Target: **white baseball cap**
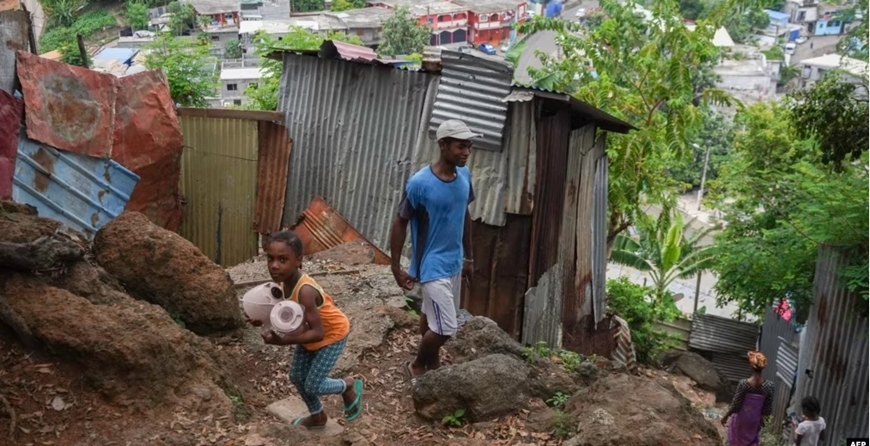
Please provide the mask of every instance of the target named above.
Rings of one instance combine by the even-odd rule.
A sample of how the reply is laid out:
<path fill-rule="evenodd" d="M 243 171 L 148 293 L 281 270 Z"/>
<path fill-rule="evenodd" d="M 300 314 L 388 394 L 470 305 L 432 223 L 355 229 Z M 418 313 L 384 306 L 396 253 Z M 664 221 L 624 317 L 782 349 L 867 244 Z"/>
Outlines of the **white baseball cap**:
<path fill-rule="evenodd" d="M 439 141 L 446 138 L 451 138 L 459 140 L 469 140 L 482 137 L 482 134 L 473 133 L 463 121 L 454 119 L 445 121 L 439 126 L 436 132 L 436 140 Z"/>

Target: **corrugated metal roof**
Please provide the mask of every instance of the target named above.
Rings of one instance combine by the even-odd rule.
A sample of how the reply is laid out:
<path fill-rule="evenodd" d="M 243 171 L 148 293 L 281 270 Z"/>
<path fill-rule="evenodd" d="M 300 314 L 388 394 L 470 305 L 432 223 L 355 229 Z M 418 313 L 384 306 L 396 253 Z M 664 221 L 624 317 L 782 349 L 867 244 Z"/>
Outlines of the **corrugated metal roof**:
<path fill-rule="evenodd" d="M 868 319 L 858 308 L 867 309 L 867 304 L 858 294 L 853 294 L 841 287 L 840 269 L 845 263 L 845 257 L 828 247 L 820 247 L 813 287 L 814 298 L 800 352 L 798 381 L 793 401 L 799 402 L 805 396 L 812 395 L 819 400 L 826 423 L 826 444 L 839 444 L 845 438 L 866 437 L 868 432 L 868 392 L 869 371 L 868 356 Z"/>
<path fill-rule="evenodd" d="M 254 225 L 254 230 L 262 234 L 274 232 L 280 230 L 286 198 L 286 187 L 288 175 L 290 158 L 292 151 L 292 143 L 283 124 L 266 121 L 259 121 L 258 126 L 258 135 L 259 143 L 256 203 Z"/>
<path fill-rule="evenodd" d="M 637 130 L 634 126 L 607 113 L 568 94 L 564 93 L 549 91 L 528 86 L 517 85 L 515 84 L 509 95 L 505 96 L 503 100 L 506 102 L 518 102 L 529 101 L 536 97 L 555 101 L 568 102 L 575 113 L 592 121 L 601 129 L 618 133 L 627 133 L 631 130 Z M 580 122 L 580 126 L 585 125 L 585 122 Z"/>
<path fill-rule="evenodd" d="M 14 180 L 13 197 L 15 201 L 36 206 L 40 216 L 57 220 L 89 237 L 93 236 L 102 226 L 122 213 L 139 179 L 137 175 L 116 162 L 58 150 L 29 139 L 21 133 Z"/>
<path fill-rule="evenodd" d="M 711 354 L 711 362 L 715 368 L 725 375 L 726 379 L 732 382 L 737 382 L 750 376 L 751 372 L 747 358 L 738 356 L 734 354 L 718 353 Z"/>
<path fill-rule="evenodd" d="M 197 14 L 204 15 L 214 15 L 224 13 L 240 12 L 241 8 L 240 0 L 186 0 L 185 2 L 193 6 Z"/>
<path fill-rule="evenodd" d="M 748 323 L 712 315 L 694 314 L 692 329 L 689 340 L 689 348 L 716 353 L 731 353 L 746 358 L 746 352 L 756 349 L 756 343 L 758 328 L 755 324 Z"/>
<path fill-rule="evenodd" d="M 129 64 L 139 51 L 138 49 L 128 48 L 109 47 L 101 49 L 97 54 L 93 56 L 93 60 L 116 60 L 124 63 Z"/>
<path fill-rule="evenodd" d="M 436 77 L 424 73 L 401 70 L 385 70 L 376 66 L 351 63 L 340 60 L 315 58 L 288 53 L 285 57 L 278 108 L 285 113 L 285 125 L 294 142 L 284 215 L 284 224 L 292 224 L 307 206 L 313 196 L 319 195 L 377 247 L 388 251 L 390 228 L 406 181 L 421 160 L 428 160 L 435 156 L 435 145 L 426 135 L 422 122 L 427 99 L 434 95 Z"/>
<path fill-rule="evenodd" d="M 429 126 L 430 135 L 433 139 L 439 125 L 448 119 L 461 119 L 475 132 L 484 135 L 474 142 L 476 148 L 501 151 L 503 146 L 503 136 L 508 106 L 500 100 L 510 93 L 512 69 L 505 65 L 455 51 L 442 51 L 441 56 L 442 63 L 441 82 Z"/>
<path fill-rule="evenodd" d="M 784 341 L 791 345 L 795 345 L 794 350 L 797 351 L 796 343 L 797 339 L 797 334 L 793 321 L 782 319 L 776 312 L 773 306 L 769 306 L 765 313 L 761 330 L 761 336 L 759 342 L 759 350 L 767 357 L 769 366 L 763 372 L 764 379 L 769 380 L 774 380 L 778 373 L 778 367 L 776 366 L 779 362 L 778 354 Z M 793 369 L 787 373 L 793 373 Z"/>

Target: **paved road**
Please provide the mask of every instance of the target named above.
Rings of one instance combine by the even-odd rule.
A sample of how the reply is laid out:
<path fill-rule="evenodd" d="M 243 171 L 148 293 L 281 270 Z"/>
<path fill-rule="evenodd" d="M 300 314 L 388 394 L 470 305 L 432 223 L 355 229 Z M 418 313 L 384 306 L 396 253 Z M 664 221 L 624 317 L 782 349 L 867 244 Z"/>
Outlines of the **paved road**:
<path fill-rule="evenodd" d="M 526 46 L 518 61 L 518 65 L 515 71 L 515 78 L 519 83 L 530 84 L 532 80 L 528 73 L 528 67 L 540 68 L 542 63 L 536 54 L 536 50 L 550 55 L 554 55 L 559 51 L 555 41 L 556 33 L 551 31 L 544 31 L 529 36 L 526 42 Z M 561 17 L 570 20 L 574 20 L 577 10 L 581 8 L 591 9 L 598 6 L 598 0 L 583 0 L 579 5 L 563 11 Z"/>

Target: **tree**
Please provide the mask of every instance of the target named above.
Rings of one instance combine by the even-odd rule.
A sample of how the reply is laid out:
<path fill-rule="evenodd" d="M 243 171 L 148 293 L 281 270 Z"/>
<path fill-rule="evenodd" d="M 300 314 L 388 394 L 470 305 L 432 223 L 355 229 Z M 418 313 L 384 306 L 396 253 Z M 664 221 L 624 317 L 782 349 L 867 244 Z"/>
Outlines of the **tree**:
<path fill-rule="evenodd" d="M 409 10 L 404 7 L 400 7 L 383 23 L 383 42 L 379 49 L 380 54 L 391 56 L 400 55 L 409 55 L 413 53 L 422 53 L 423 47 L 429 44 L 431 32 L 429 28 L 419 23 L 415 18 L 411 16 Z"/>
<path fill-rule="evenodd" d="M 226 41 L 225 46 L 225 58 L 230 59 L 242 59 L 243 55 L 242 47 L 240 41 L 237 39 Z"/>
<path fill-rule="evenodd" d="M 80 12 L 87 4 L 87 0 L 45 0 L 40 3 L 47 14 L 51 24 L 59 26 L 69 27 L 73 25 Z"/>
<path fill-rule="evenodd" d="M 126 15 L 127 21 L 133 30 L 142 30 L 148 28 L 149 20 L 148 9 L 146 4 L 134 0 L 130 0 L 126 6 Z"/>
<path fill-rule="evenodd" d="M 739 7 L 735 8 L 726 20 L 724 26 L 735 42 L 742 43 L 748 43 L 756 29 L 764 29 L 770 22 L 770 16 L 764 11 L 764 7 L 758 4 L 752 5 L 751 4 L 744 8 Z"/>
<path fill-rule="evenodd" d="M 544 67 L 529 70 L 537 86 L 549 90 L 565 91 L 586 102 L 638 127 L 627 135 L 608 135 L 609 177 L 609 245 L 643 213 L 643 203 L 666 203 L 673 199 L 674 181 L 666 174 L 669 167 L 686 156 L 691 130 L 701 124 L 701 105 L 708 103 L 730 103 L 730 96 L 717 89 L 696 90 L 694 82 L 701 77 L 702 68 L 717 60 L 718 54 L 711 41 L 718 22 L 711 20 L 700 21 L 693 32 L 682 23 L 674 0 L 658 1 L 653 8 L 651 21 L 646 21 L 634 11 L 634 3 L 620 4 L 613 0 L 602 0 L 601 5 L 606 15 L 600 26 L 589 29 L 571 22 L 538 18 L 534 21 L 520 26 L 519 31 L 526 34 L 544 30 L 557 31 L 556 40 L 561 48 L 561 59 L 540 54 Z"/>
<path fill-rule="evenodd" d="M 690 130 L 689 137 L 692 156 L 678 160 L 667 168 L 671 178 L 689 188 L 699 187 L 708 150 L 709 152 L 706 181 L 714 181 L 718 175 L 719 168 L 727 158 L 732 144 L 732 123 L 719 112 L 709 107 L 703 107 L 702 112 L 702 125 L 698 128 Z"/>
<path fill-rule="evenodd" d="M 191 29 L 195 27 L 195 12 L 193 8 L 190 4 L 174 1 L 168 4 L 168 11 L 172 14 L 168 26 L 177 36 L 181 36 Z"/>
<path fill-rule="evenodd" d="M 325 8 L 325 4 L 324 0 L 291 0 L 292 12 L 298 12 L 302 13 L 307 12 L 323 11 Z"/>
<path fill-rule="evenodd" d="M 355 7 L 350 0 L 333 0 L 330 7 L 331 11 L 337 12 L 349 10 L 355 8 Z"/>
<path fill-rule="evenodd" d="M 708 235 L 714 228 L 699 230 L 686 238 L 684 221 L 680 212 L 676 212 L 666 206 L 655 221 L 647 216 L 639 219 L 636 227 L 638 231 L 637 240 L 624 232 L 617 236 L 611 256 L 612 261 L 647 273 L 651 276 L 653 295 L 656 302 L 661 302 L 668 293 L 668 288 L 674 280 L 690 278 L 711 268 L 713 261 L 712 251 L 709 246 L 700 246 L 701 240 Z"/>
<path fill-rule="evenodd" d="M 819 84 L 814 88 L 796 93 L 791 109 L 791 118 L 794 123 L 797 136 L 802 139 L 811 139 L 818 145 L 822 155 L 821 161 L 825 164 L 830 164 L 836 169 L 841 168 L 844 162 L 850 162 L 858 159 L 870 146 L 868 123 L 870 119 L 867 100 L 868 88 L 867 76 L 865 72 L 861 83 L 846 82 L 836 71 L 825 76 Z"/>
<path fill-rule="evenodd" d="M 800 105 L 793 103 L 760 103 L 738 114 L 732 155 L 724 166 L 714 188 L 724 214 L 725 228 L 715 239 L 718 303 L 736 302 L 741 316 L 747 314 L 762 316 L 767 307 L 780 298 L 789 298 L 797 309 L 798 320 L 804 321 L 812 301 L 812 287 L 818 248 L 823 243 L 848 254 L 849 262 L 841 272 L 843 283 L 866 298 L 868 285 L 868 169 L 867 146 L 864 142 L 859 162 L 844 163 L 838 171 L 822 163 L 824 147 L 819 144 L 820 140 L 799 138 L 795 115 L 802 113 Z M 832 86 L 822 82 L 816 86 L 819 95 Z M 866 114 L 862 121 L 853 121 L 853 125 L 867 129 Z M 845 104 L 852 99 L 842 98 Z"/>
<path fill-rule="evenodd" d="M 256 110 L 277 110 L 279 85 L 284 63 L 267 57 L 276 50 L 311 50 L 319 48 L 324 40 L 323 36 L 311 32 L 301 27 L 292 27 L 289 33 L 279 41 L 263 32 L 257 32 L 253 40 L 256 55 L 261 58 L 261 65 L 263 72 L 263 76 L 257 86 L 249 86 L 244 93 L 250 99 L 246 108 Z M 326 37 L 331 40 L 340 41 L 357 45 L 364 45 L 359 36 L 336 32 L 330 32 Z"/>
<path fill-rule="evenodd" d="M 209 45 L 197 40 L 177 38 L 167 33 L 161 33 L 157 39 L 146 47 L 149 51 L 145 61 L 146 67 L 150 69 L 161 69 L 167 77 L 172 99 L 181 106 L 194 107 L 208 107 L 207 98 L 217 96 L 217 85 L 214 67 L 215 61 L 209 52 Z"/>

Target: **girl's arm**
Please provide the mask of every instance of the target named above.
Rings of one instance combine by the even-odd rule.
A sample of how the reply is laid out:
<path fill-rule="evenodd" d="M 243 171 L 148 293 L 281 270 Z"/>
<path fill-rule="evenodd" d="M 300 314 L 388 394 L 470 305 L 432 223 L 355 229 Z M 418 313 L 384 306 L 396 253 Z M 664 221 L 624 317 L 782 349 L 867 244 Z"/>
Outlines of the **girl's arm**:
<path fill-rule="evenodd" d="M 318 300 L 322 300 L 322 297 L 318 291 L 312 287 L 305 285 L 299 290 L 298 299 L 299 304 L 304 308 L 304 318 L 303 323 L 297 331 L 280 336 L 271 331 L 264 336 L 264 342 L 270 344 L 281 345 L 307 344 L 321 341 L 324 337 L 324 331 L 317 304 Z"/>

